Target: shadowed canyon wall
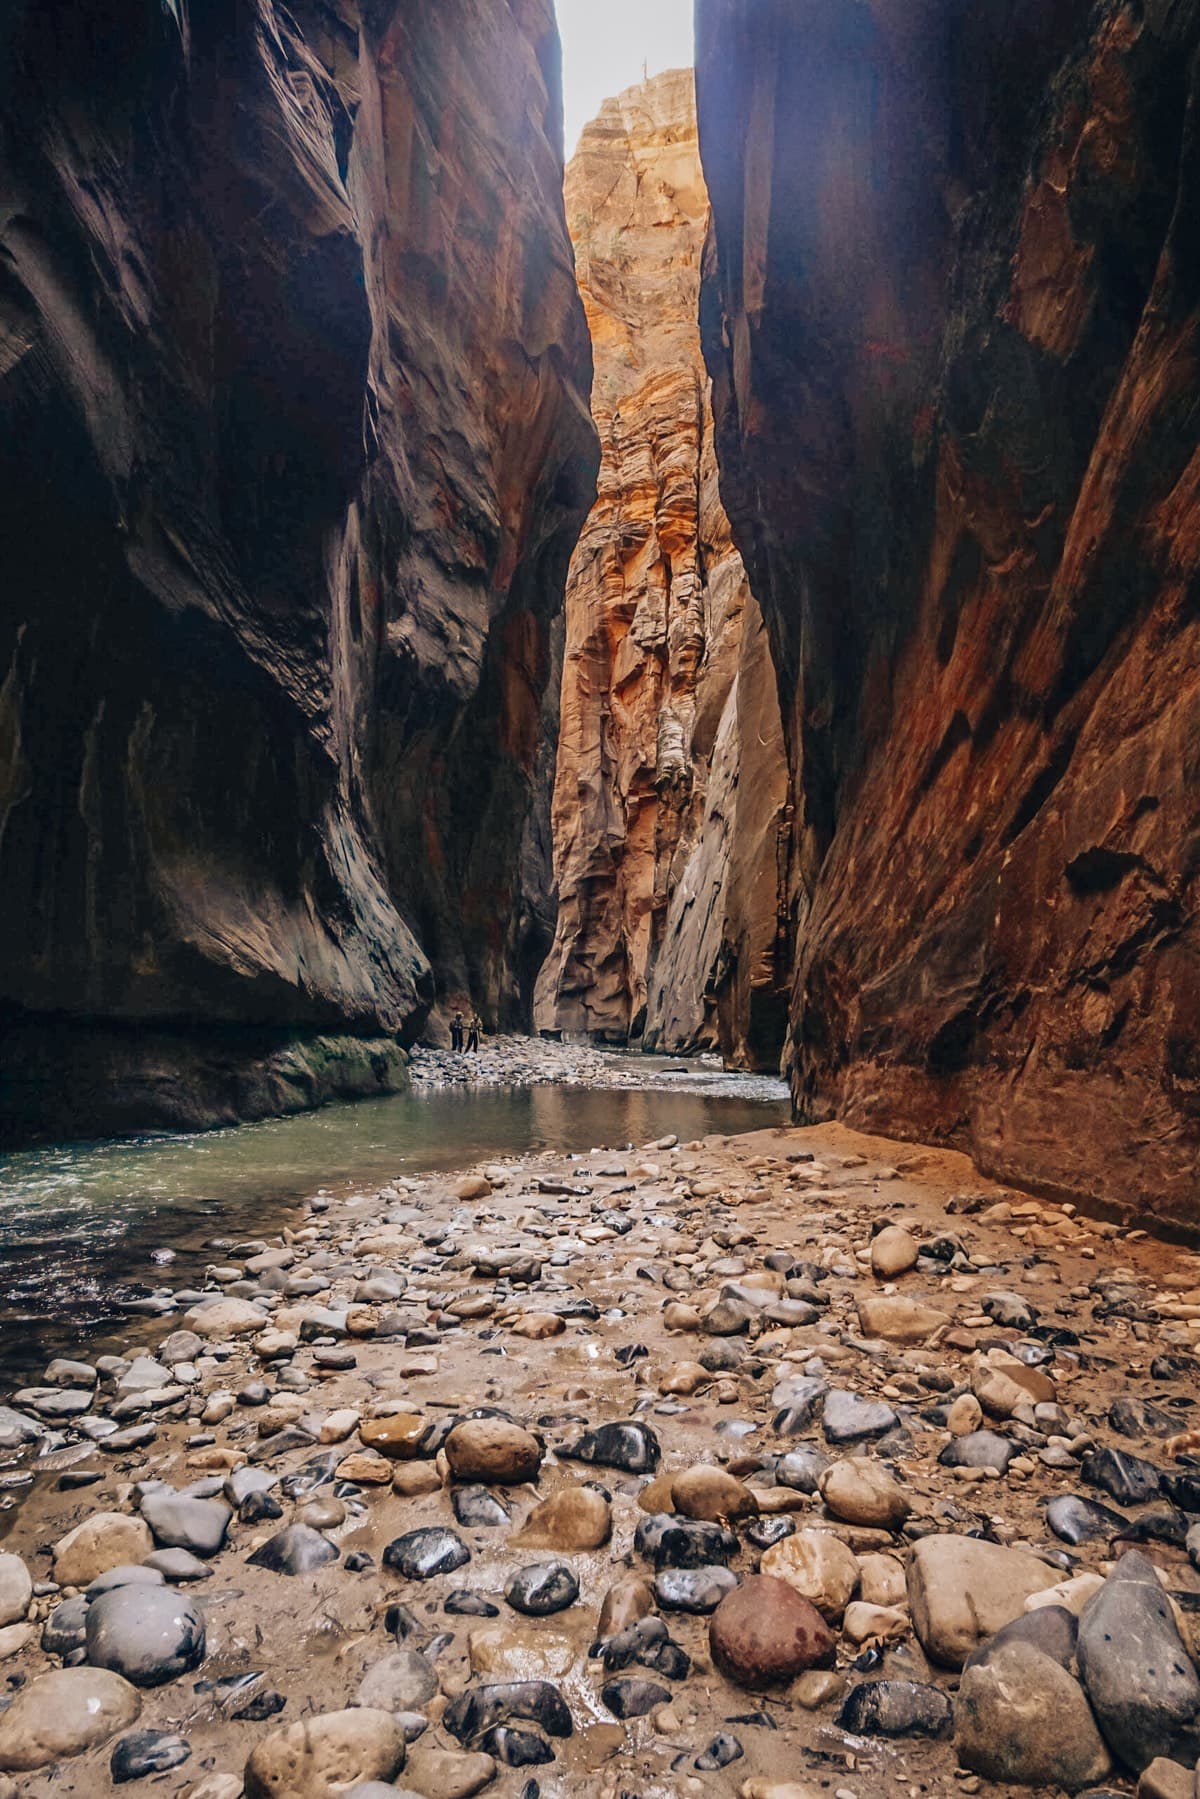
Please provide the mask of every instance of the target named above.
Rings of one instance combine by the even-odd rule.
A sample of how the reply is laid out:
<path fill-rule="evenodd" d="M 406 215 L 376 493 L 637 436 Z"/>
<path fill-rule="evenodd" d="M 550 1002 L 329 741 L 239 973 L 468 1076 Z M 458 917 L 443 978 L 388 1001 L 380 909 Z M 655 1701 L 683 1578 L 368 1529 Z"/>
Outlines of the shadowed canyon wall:
<path fill-rule="evenodd" d="M 704 346 L 714 383 L 722 495 L 767 623 L 780 680 L 795 809 L 795 883 L 802 907 L 788 1050 L 794 1095 L 803 1112 L 968 1146 L 989 1172 L 1169 1221 L 1200 1221 L 1200 962 L 1196 916 L 1200 862 L 1200 262 L 1196 4 L 1024 0 L 964 9 L 945 0 L 698 0 L 700 142 L 714 210 L 703 302 Z"/>
<path fill-rule="evenodd" d="M 596 360 L 591 404 L 603 447 L 598 496 L 571 564 L 566 601 L 566 641 L 553 828 L 559 911 L 554 946 L 538 982 L 537 1025 L 677 1051 L 719 1045 L 739 1064 L 778 1062 L 788 959 L 780 877 L 787 867 L 786 771 L 778 706 L 762 625 L 719 498 L 708 388 L 698 331 L 699 277 L 709 206 L 699 161 L 692 72 L 662 74 L 611 99 L 584 132 L 566 175 L 567 217 Z"/>
<path fill-rule="evenodd" d="M 592 492 L 596 448 L 585 404 L 591 361 L 562 212 L 558 46 L 550 0 L 225 0 L 93 1 L 56 12 L 10 3 L 0 23 L 0 545 L 0 1117 L 7 1132 L 213 1122 L 393 1086 L 439 992 L 473 995 L 494 1023 L 529 1017 L 533 977 L 549 942 L 545 809 L 558 668 L 555 633 L 567 563 Z"/>

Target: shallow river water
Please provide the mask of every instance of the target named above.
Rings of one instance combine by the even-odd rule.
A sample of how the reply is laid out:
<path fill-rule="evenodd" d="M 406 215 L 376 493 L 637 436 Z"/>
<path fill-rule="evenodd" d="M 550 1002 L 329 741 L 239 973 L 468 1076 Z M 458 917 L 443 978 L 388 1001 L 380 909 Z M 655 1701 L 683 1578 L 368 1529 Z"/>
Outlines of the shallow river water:
<path fill-rule="evenodd" d="M 155 1306 L 154 1294 L 193 1284 L 215 1260 L 214 1240 L 239 1240 L 277 1231 L 303 1199 L 320 1191 L 341 1192 L 511 1154 L 637 1145 L 672 1131 L 683 1141 L 710 1133 L 738 1133 L 787 1119 L 782 1083 L 717 1071 L 698 1062 L 681 1074 L 646 1057 L 613 1057 L 639 1085 L 631 1090 L 571 1084 L 432 1089 L 228 1129 L 181 1136 L 148 1136 L 50 1146 L 0 1156 L 0 1378 L 25 1378 L 54 1353 L 65 1352 Z"/>

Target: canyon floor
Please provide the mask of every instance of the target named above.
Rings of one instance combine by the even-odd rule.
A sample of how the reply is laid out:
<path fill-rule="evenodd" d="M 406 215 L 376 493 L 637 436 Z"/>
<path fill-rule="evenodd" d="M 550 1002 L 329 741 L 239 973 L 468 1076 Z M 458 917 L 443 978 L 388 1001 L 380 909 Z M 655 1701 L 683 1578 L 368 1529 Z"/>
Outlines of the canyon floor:
<path fill-rule="evenodd" d="M 1065 1786 L 1129 1794 L 1147 1751 L 1195 1760 L 1200 1694 L 1194 1671 L 1200 1469 L 1174 1439 L 1195 1421 L 1200 1257 L 982 1180 L 967 1158 L 823 1126 L 519 1158 L 312 1204 L 282 1236 L 220 1247 L 178 1330 L 91 1363 L 60 1361 L 0 1413 L 8 1477 L 36 1471 L 0 1556 L 1 1793 L 90 1795 L 119 1783 L 199 1799 L 328 1799 L 333 1793 L 455 1795 L 744 1795 L 746 1799 L 871 1799 L 882 1794 L 1006 1793 L 1049 1753 Z M 1090 1653 L 1087 1707 L 1079 1674 L 1089 1605 L 1126 1605 L 1117 1670 Z M 1164 1633 L 1179 1645 L 1174 1676 L 1146 1669 Z"/>

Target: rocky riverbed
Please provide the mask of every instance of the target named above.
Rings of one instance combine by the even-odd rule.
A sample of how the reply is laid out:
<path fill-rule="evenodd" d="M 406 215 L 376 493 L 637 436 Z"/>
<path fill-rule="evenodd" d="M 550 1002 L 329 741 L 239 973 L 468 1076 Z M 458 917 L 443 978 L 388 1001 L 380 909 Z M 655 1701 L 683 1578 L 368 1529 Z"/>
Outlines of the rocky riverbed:
<path fill-rule="evenodd" d="M 742 1795 L 742 1799 L 876 1799 L 876 1795 L 1083 1791 L 1194 1799 L 1200 1720 L 1195 1630 L 1200 1600 L 1200 1460 L 1189 1457 L 1200 1356 L 1200 1258 L 982 1181 L 965 1158 L 822 1127 L 526 1158 L 315 1200 L 280 1238 L 213 1245 L 211 1271 L 158 1341 L 90 1361 L 58 1360 L 0 1411 L 6 1483 L 23 1494 L 0 1558 L 0 1793 L 91 1795 L 119 1784 L 194 1799 L 384 1799 L 384 1795 Z"/>
<path fill-rule="evenodd" d="M 479 1051 L 466 1053 L 420 1045 L 411 1051 L 410 1073 L 413 1086 L 420 1091 L 451 1086 L 482 1087 L 570 1086 L 591 1090 L 658 1091 L 665 1086 L 680 1092 L 720 1094 L 729 1090 L 731 1077 L 718 1055 L 707 1053 L 681 1058 L 607 1050 L 576 1038 L 564 1041 L 511 1034 L 483 1038 Z M 788 1097 L 785 1082 L 771 1075 L 734 1075 L 739 1094 L 771 1101 Z"/>

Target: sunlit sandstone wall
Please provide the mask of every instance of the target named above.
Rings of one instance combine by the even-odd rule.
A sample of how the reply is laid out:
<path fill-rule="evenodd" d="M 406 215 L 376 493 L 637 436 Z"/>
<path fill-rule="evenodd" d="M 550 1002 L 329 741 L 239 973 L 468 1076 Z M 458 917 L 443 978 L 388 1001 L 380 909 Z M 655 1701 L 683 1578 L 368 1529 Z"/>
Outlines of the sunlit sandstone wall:
<path fill-rule="evenodd" d="M 610 100 L 586 130 L 566 175 L 567 213 L 596 362 L 591 405 L 603 445 L 599 492 L 571 565 L 566 603 L 566 646 L 553 828 L 559 911 L 555 944 L 539 981 L 536 1017 L 539 1026 L 676 1050 L 721 1044 L 735 1061 L 777 1060 L 781 1039 L 780 981 L 786 962 L 782 877 L 786 871 L 785 775 L 780 720 L 764 635 L 718 494 L 709 398 L 698 330 L 699 278 L 709 204 L 699 165 L 692 72 L 674 70 Z"/>

